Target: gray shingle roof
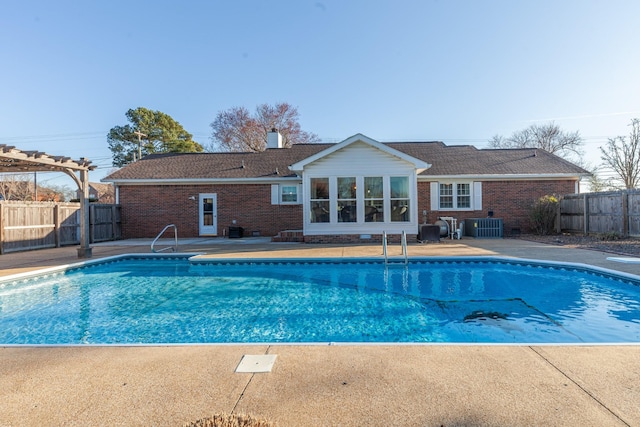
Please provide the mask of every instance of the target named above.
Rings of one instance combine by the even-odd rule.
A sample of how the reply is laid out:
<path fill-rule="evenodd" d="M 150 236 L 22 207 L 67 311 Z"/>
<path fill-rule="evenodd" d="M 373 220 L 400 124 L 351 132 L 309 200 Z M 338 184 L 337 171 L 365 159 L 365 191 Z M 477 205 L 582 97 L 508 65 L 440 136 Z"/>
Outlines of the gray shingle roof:
<path fill-rule="evenodd" d="M 466 145 L 458 146 L 447 146 L 439 141 L 435 143 L 389 143 L 388 145 L 411 156 L 431 163 L 433 166 L 420 175 L 424 176 L 495 175 L 516 175 L 573 174 L 577 175 L 588 174 L 586 170 L 557 156 L 540 149 L 479 149 L 473 146 Z"/>
<path fill-rule="evenodd" d="M 280 149 L 271 149 L 258 153 L 174 153 L 149 155 L 138 161 L 122 168 L 106 177 L 102 181 L 139 180 L 210 179 L 260 179 L 296 176 L 287 167 L 334 145 L 324 143 L 320 144 L 297 144 L 290 148 Z M 587 174 L 587 171 L 554 155 L 538 149 L 478 149 L 473 146 L 447 146 L 441 142 L 398 142 L 385 145 L 429 163 L 433 166 L 420 175 L 425 176 L 496 175 Z"/>

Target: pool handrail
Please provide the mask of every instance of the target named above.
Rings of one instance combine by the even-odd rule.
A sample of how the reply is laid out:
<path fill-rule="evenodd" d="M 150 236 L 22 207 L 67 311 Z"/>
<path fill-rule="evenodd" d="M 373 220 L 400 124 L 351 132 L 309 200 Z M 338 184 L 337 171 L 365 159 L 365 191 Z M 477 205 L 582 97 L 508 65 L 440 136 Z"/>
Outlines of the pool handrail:
<path fill-rule="evenodd" d="M 164 251 L 168 250 L 172 250 L 173 252 L 177 252 L 178 250 L 178 235 L 177 228 L 175 224 L 168 224 L 168 225 L 164 227 L 162 231 L 157 235 L 151 244 L 151 251 L 155 253 Z M 164 248 L 156 250 L 154 246 L 157 241 L 164 233 L 167 229 L 172 227 L 174 230 L 175 247 L 169 246 L 168 246 Z"/>
<path fill-rule="evenodd" d="M 382 241 L 383 247 L 383 254 L 385 262 L 386 265 L 388 263 L 387 244 L 387 235 L 386 231 L 383 231 L 383 243 Z"/>
<path fill-rule="evenodd" d="M 408 264 L 408 259 L 407 242 L 406 231 L 404 230 L 403 229 L 401 238 L 402 252 L 404 259 L 405 264 Z"/>
<path fill-rule="evenodd" d="M 404 258 L 404 264 L 407 266 L 408 262 L 407 239 L 405 230 L 403 230 L 401 235 L 401 239 L 402 255 Z M 382 241 L 383 247 L 383 253 L 385 264 L 388 264 L 387 239 L 387 232 L 383 231 Z"/>

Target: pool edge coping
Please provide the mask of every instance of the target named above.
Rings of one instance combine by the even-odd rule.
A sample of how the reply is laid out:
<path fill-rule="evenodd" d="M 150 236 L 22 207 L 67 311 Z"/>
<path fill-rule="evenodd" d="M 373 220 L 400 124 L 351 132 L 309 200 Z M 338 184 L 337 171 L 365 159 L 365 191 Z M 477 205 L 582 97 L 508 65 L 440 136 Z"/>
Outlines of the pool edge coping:
<path fill-rule="evenodd" d="M 380 257 L 265 257 L 258 258 L 216 257 L 199 258 L 206 252 L 147 253 L 137 253 L 133 252 L 115 255 L 95 259 L 87 260 L 23 272 L 0 277 L 0 283 L 28 278 L 44 274 L 55 273 L 97 264 L 109 262 L 125 258 L 186 258 L 190 263 L 197 264 L 240 263 L 263 263 L 274 262 L 281 263 L 312 262 L 332 262 L 347 263 L 354 262 L 373 263 L 384 263 L 384 258 Z M 567 267 L 585 270 L 590 272 L 603 274 L 640 282 L 640 275 L 593 265 L 582 263 L 557 261 L 494 255 L 464 255 L 460 256 L 417 256 L 409 257 L 408 261 L 459 262 L 478 262 L 487 261 L 523 264 L 534 264 L 558 268 Z M 405 267 L 405 263 L 389 263 L 388 267 Z"/>

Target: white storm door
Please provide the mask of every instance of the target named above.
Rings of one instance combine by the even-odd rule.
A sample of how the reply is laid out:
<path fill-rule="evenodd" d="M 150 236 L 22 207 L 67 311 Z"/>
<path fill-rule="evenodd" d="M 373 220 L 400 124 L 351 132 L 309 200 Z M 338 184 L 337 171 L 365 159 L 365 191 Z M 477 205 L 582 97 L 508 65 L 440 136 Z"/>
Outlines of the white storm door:
<path fill-rule="evenodd" d="M 201 193 L 199 196 L 199 235 L 217 235 L 217 193 Z"/>

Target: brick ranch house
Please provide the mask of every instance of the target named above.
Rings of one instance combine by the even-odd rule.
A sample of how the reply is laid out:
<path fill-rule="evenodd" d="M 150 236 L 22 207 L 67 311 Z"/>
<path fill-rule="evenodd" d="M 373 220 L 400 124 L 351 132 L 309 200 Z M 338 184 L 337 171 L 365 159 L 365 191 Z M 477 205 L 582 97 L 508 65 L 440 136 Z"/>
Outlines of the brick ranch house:
<path fill-rule="evenodd" d="M 293 236 L 306 242 L 341 242 L 380 241 L 382 233 L 397 237 L 404 231 L 410 236 L 417 235 L 420 223 L 434 223 L 441 216 L 455 217 L 459 222 L 467 218 L 485 218 L 491 210 L 495 217 L 503 220 L 505 234 L 518 230 L 527 231 L 529 227 L 529 210 L 535 200 L 544 195 L 578 193 L 580 177 L 588 175 L 587 171 L 563 159 L 539 149 L 478 149 L 472 146 L 447 146 L 441 142 L 411 142 L 381 143 L 361 134 L 357 134 L 339 143 L 298 144 L 283 149 L 280 133 L 270 131 L 265 152 L 219 153 L 177 153 L 149 155 L 116 171 L 101 181 L 115 184 L 116 200 L 122 207 L 122 230 L 124 238 L 154 237 L 168 224 L 176 224 L 180 237 L 226 236 L 230 227 L 242 227 L 245 235 L 275 236 L 276 240 Z"/>

